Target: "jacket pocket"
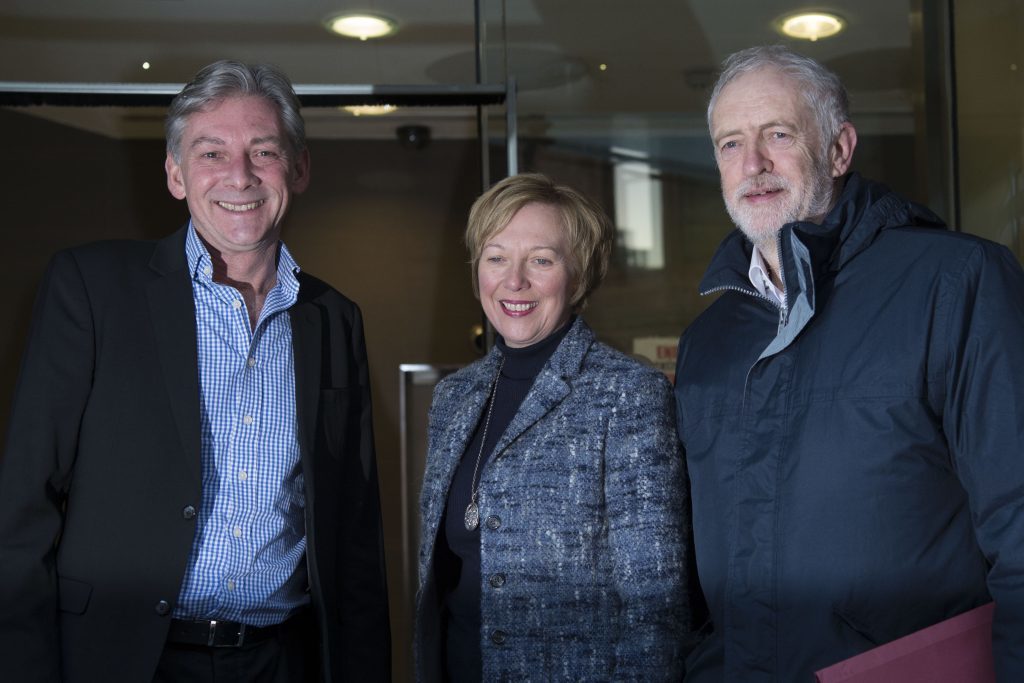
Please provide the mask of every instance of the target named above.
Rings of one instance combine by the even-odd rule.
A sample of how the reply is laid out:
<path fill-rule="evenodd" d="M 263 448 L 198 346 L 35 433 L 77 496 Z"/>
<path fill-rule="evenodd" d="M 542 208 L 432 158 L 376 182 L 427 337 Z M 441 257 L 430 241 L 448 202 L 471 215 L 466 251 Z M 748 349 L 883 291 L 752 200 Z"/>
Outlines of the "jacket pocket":
<path fill-rule="evenodd" d="M 93 588 L 91 584 L 61 576 L 58 579 L 58 595 L 59 609 L 64 612 L 80 615 L 85 613 L 88 606 Z"/>

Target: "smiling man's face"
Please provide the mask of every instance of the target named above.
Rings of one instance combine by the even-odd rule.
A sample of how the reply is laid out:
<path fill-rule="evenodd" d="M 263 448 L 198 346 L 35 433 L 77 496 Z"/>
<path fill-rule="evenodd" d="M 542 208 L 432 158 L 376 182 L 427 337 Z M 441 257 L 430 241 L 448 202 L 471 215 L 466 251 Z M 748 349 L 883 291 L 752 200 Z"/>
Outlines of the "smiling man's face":
<path fill-rule="evenodd" d="M 834 185 L 830 159 L 823 153 L 822 142 L 813 114 L 796 82 L 773 68 L 767 67 L 737 77 L 721 90 L 713 111 L 711 129 L 726 207 L 732 220 L 762 252 L 774 254 L 775 236 L 785 223 L 800 220 L 820 221 L 831 206 Z"/>
<path fill-rule="evenodd" d="M 188 117 L 177 161 L 169 152 L 165 164 L 169 190 L 177 199 L 186 199 L 197 232 L 209 248 L 227 259 L 236 254 L 276 247 L 292 194 L 301 192 L 308 184 L 308 154 L 292 151 L 276 109 L 263 97 L 241 96 L 221 100 L 208 109 L 194 113 Z"/>

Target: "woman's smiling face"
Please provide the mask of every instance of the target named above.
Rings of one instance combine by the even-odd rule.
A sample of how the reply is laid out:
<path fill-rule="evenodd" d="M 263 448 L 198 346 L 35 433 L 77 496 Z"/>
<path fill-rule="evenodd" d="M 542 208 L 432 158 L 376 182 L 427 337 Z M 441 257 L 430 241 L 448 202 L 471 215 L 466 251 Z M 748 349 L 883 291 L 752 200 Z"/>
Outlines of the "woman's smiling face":
<path fill-rule="evenodd" d="M 548 337 L 567 322 L 572 312 L 570 302 L 573 286 L 571 258 L 558 211 L 548 204 L 531 203 L 518 210 L 510 222 L 486 242 L 482 250 L 478 268 L 478 279 L 481 303 L 487 318 L 509 347 L 517 348 L 531 345 Z"/>

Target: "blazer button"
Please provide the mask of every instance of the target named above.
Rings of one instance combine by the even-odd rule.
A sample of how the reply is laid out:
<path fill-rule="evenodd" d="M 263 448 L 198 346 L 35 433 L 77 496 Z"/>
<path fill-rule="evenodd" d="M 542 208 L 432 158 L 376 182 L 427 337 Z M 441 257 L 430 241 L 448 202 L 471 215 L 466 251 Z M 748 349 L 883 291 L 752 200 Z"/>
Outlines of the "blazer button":
<path fill-rule="evenodd" d="M 489 582 L 490 586 L 494 588 L 498 588 L 502 587 L 505 583 L 506 579 L 505 575 L 501 573 L 496 573 L 489 578 Z"/>
<path fill-rule="evenodd" d="M 491 633 L 491 638 L 492 642 L 498 645 L 501 645 L 505 643 L 507 637 L 505 632 L 500 630 L 496 630 Z"/>
<path fill-rule="evenodd" d="M 487 518 L 485 523 L 488 529 L 493 530 L 497 530 L 501 525 L 501 521 L 500 517 L 491 515 Z"/>
<path fill-rule="evenodd" d="M 165 600 L 160 600 L 155 607 L 155 612 L 161 616 L 165 616 L 169 614 L 171 610 L 169 603 Z"/>
<path fill-rule="evenodd" d="M 190 520 L 194 519 L 196 515 L 196 511 L 195 507 L 191 505 L 188 505 L 183 508 L 182 513 L 182 517 L 186 520 Z"/>

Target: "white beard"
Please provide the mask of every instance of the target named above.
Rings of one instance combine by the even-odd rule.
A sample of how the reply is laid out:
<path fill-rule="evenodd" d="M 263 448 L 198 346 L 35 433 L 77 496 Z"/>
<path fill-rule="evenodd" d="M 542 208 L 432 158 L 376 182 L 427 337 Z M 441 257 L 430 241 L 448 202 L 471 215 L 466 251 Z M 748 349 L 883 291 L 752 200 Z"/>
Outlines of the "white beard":
<path fill-rule="evenodd" d="M 819 158 L 812 162 L 810 176 L 813 180 L 810 186 L 796 187 L 789 180 L 771 173 L 766 173 L 750 178 L 737 188 L 732 197 L 725 197 L 726 209 L 734 223 L 767 258 L 774 259 L 777 252 L 776 237 L 783 225 L 791 222 L 808 220 L 820 221 L 831 207 L 834 193 L 834 184 L 828 160 Z M 786 201 L 773 203 L 763 206 L 752 205 L 743 201 L 744 196 L 765 191 L 784 191 L 787 196 Z"/>

